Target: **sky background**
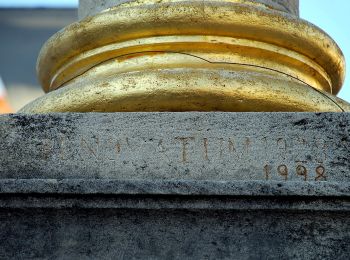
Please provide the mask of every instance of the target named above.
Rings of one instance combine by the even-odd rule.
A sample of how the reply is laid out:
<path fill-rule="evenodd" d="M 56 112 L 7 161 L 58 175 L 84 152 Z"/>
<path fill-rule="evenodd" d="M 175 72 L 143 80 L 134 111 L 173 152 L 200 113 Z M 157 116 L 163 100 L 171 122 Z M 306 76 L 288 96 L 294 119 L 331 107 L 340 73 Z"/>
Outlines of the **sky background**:
<path fill-rule="evenodd" d="M 326 0 L 300 0 L 301 17 L 319 26 L 331 36 L 338 44 L 344 53 L 344 54 L 349 65 L 350 63 L 350 0 L 336 0 L 332 1 Z M 65 7 L 70 8 L 78 6 L 78 0 L 0 0 L 0 7 Z M 348 71 L 345 84 L 339 96 L 345 100 L 350 101 L 350 71 Z"/>

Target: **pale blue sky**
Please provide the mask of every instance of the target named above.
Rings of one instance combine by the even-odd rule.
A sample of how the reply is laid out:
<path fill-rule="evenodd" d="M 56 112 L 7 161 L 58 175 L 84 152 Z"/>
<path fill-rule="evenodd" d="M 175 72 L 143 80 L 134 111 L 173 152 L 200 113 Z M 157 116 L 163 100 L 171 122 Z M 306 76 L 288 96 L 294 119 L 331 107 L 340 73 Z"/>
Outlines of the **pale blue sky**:
<path fill-rule="evenodd" d="M 331 36 L 338 44 L 344 53 L 344 54 L 349 64 L 350 62 L 350 0 L 336 0 L 332 1 L 326 0 L 300 0 L 301 17 L 319 26 Z M 0 7 L 76 7 L 78 4 L 78 0 L 0 0 Z M 345 84 L 339 96 L 348 101 L 350 101 L 350 71 L 347 75 Z"/>
<path fill-rule="evenodd" d="M 0 7 L 74 7 L 78 6 L 78 0 L 0 0 Z"/>

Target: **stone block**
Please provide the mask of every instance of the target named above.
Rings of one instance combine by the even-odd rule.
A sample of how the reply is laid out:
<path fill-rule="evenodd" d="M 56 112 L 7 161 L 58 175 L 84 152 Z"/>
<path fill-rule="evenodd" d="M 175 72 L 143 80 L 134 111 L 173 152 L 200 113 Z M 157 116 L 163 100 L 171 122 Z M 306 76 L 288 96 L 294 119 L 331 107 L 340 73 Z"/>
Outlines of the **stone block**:
<path fill-rule="evenodd" d="M 104 113 L 28 115 L 21 114 L 0 116 L 0 259 L 236 259 L 350 259 L 350 187 L 349 183 L 350 131 L 350 113 L 196 113 Z"/>
<path fill-rule="evenodd" d="M 108 114 L 82 114 L 12 115 L 0 117 L 0 173 L 3 178 L 18 178 L 22 179 L 39 178 L 59 179 L 66 178 L 84 178 L 130 180 L 193 180 L 240 181 L 254 180 L 261 181 L 348 182 L 350 177 L 350 136 L 350 114 L 344 113 L 315 114 L 311 113 L 118 113 Z"/>

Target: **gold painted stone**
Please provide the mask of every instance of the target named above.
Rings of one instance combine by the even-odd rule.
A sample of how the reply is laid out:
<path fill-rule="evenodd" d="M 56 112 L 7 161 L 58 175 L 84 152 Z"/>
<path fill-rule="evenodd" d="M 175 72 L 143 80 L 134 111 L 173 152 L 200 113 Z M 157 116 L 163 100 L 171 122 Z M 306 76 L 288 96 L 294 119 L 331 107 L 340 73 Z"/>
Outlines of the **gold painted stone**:
<path fill-rule="evenodd" d="M 240 0 L 222 1 L 167 1 L 155 2 L 148 0 L 120 4 L 69 26 L 52 37 L 44 46 L 39 56 L 37 69 L 40 81 L 44 89 L 48 94 L 23 108 L 21 112 L 37 113 L 54 112 L 91 112 L 140 111 L 316 111 L 320 112 L 333 111 L 350 111 L 350 105 L 335 96 L 339 91 L 344 81 L 345 65 L 344 57 L 335 42 L 320 29 L 296 16 L 257 2 Z"/>

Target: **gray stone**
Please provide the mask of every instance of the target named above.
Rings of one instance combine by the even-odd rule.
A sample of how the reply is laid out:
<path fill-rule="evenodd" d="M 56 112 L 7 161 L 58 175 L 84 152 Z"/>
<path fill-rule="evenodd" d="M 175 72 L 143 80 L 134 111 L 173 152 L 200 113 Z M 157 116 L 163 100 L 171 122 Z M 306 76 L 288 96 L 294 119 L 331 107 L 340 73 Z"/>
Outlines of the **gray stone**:
<path fill-rule="evenodd" d="M 156 182 L 105 180 L 1 180 L 0 185 L 0 259 L 7 259 L 348 259 L 350 255 L 350 219 L 349 186 L 330 191 L 327 183 L 283 183 L 253 183 L 182 181 L 160 181 Z"/>
<path fill-rule="evenodd" d="M 324 114 L 302 113 L 119 113 L 108 114 L 88 113 L 86 114 L 63 114 L 29 115 L 19 114 L 0 117 L 0 173 L 3 178 L 17 178 L 21 179 L 42 178 L 56 179 L 69 178 L 83 178 L 129 180 L 169 180 L 264 181 L 285 181 L 348 182 L 350 178 L 350 113 L 328 113 Z"/>
<path fill-rule="evenodd" d="M 6 179 L 0 181 L 0 194 L 4 196 L 0 197 L 0 208 L 51 208 L 56 209 L 73 207 L 103 209 L 109 208 L 120 209 L 152 209 L 156 210 L 175 209 L 200 210 L 258 210 L 327 211 L 333 212 L 342 211 L 350 211 L 349 198 L 350 193 L 348 184 L 311 183 L 253 182 L 181 181 L 156 181 L 152 182 L 144 181 L 94 180 L 69 179 L 59 180 L 42 179 L 22 180 Z"/>
<path fill-rule="evenodd" d="M 350 113 L 193 113 L 104 113 L 27 115 L 21 114 L 0 116 L 0 259 L 350 259 L 350 166 Z"/>
<path fill-rule="evenodd" d="M 141 2 L 143 1 L 131 0 L 79 0 L 79 9 L 78 13 L 79 15 L 79 19 L 82 19 L 87 16 L 91 16 L 103 11 L 107 9 L 124 3 L 131 2 Z M 299 0 L 245 0 L 245 2 L 257 2 L 265 5 L 271 8 L 282 11 L 297 15 L 299 14 Z M 160 3 L 162 1 L 153 1 L 156 3 Z M 170 0 L 163 2 L 172 2 Z M 203 0 L 209 2 L 211 0 Z"/>
<path fill-rule="evenodd" d="M 80 209 L 75 206 L 67 209 L 37 208 L 25 208 L 20 210 L 6 209 L 0 209 L 0 229 L 2 234 L 0 250 L 0 258 L 5 259 L 341 259 L 348 260 L 350 255 L 349 244 L 350 240 L 348 231 L 350 226 L 349 212 L 333 212 L 303 211 L 299 212 L 283 211 L 187 210 L 168 209 L 164 210 L 102 209 Z"/>

